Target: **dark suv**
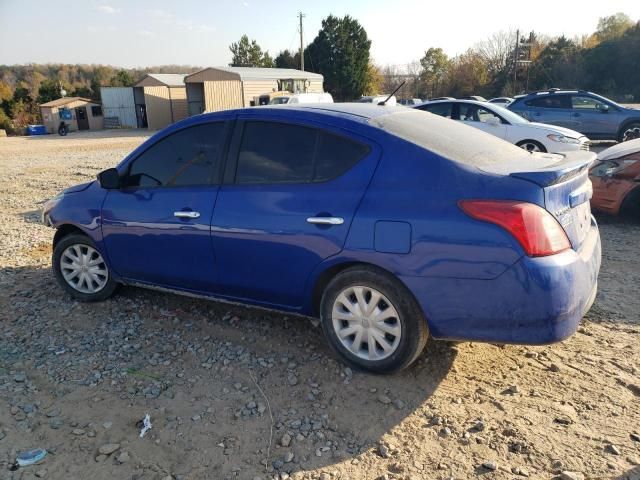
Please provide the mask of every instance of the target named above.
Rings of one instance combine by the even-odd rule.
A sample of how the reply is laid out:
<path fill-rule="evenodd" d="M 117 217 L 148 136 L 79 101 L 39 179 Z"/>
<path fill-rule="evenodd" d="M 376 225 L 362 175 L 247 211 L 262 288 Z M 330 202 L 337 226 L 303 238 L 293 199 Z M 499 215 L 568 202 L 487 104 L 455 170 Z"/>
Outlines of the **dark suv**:
<path fill-rule="evenodd" d="M 571 90 L 551 89 L 547 91 L 535 92 L 515 99 L 507 108 L 532 121 L 550 124 L 565 127 L 579 132 L 593 139 L 625 141 L 633 138 L 637 138 L 640 133 L 640 110 L 624 107 L 602 96 L 583 90 Z"/>

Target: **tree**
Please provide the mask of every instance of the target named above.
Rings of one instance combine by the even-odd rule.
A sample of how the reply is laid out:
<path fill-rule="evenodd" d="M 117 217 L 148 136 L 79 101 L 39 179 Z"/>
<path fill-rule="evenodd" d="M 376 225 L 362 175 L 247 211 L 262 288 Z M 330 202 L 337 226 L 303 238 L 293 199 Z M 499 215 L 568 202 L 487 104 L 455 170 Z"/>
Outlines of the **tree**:
<path fill-rule="evenodd" d="M 316 71 L 323 75 L 326 88 L 338 102 L 352 100 L 361 96 L 367 87 L 371 41 L 367 38 L 367 33 L 358 21 L 348 16 L 341 18 L 331 15 L 322 21 L 322 27 L 313 41 L 308 47 L 310 66 Z"/>
<path fill-rule="evenodd" d="M 281 51 L 275 59 L 275 66 L 278 68 L 286 68 L 295 69 L 299 68 L 300 64 L 299 59 L 299 54 L 292 55 L 288 49 L 283 50 L 285 51 Z"/>
<path fill-rule="evenodd" d="M 125 70 L 120 70 L 110 79 L 110 86 L 121 87 L 128 87 L 133 86 L 135 82 L 133 78 L 130 73 Z"/>
<path fill-rule="evenodd" d="M 493 34 L 487 39 L 477 44 L 475 49 L 483 58 L 490 75 L 497 75 L 512 63 L 516 39 L 516 33 L 512 31 L 507 32 L 501 31 Z"/>
<path fill-rule="evenodd" d="M 381 73 L 380 68 L 373 63 L 369 62 L 367 70 L 367 80 L 365 88 L 363 92 L 364 95 L 378 95 L 381 91 L 381 87 L 383 82 L 383 78 Z"/>
<path fill-rule="evenodd" d="M 425 91 L 430 98 L 438 96 L 439 88 L 448 74 L 451 67 L 451 62 L 448 57 L 444 52 L 442 48 L 429 48 L 425 53 L 425 55 L 419 60 L 422 67 L 421 78 L 426 87 Z"/>
<path fill-rule="evenodd" d="M 596 35 L 601 42 L 615 39 L 620 37 L 627 30 L 634 25 L 634 23 L 629 16 L 621 12 L 615 14 L 610 16 L 602 17 L 598 20 Z"/>
<path fill-rule="evenodd" d="M 4 82 L 0 81 L 0 103 L 6 101 L 10 100 L 12 98 L 13 94 L 12 90 L 9 85 Z"/>
<path fill-rule="evenodd" d="M 45 79 L 41 84 L 38 91 L 37 103 L 40 104 L 48 102 L 57 99 L 61 97 L 61 91 L 60 84 L 57 80 L 53 79 Z"/>
<path fill-rule="evenodd" d="M 230 45 L 230 50 L 233 55 L 232 60 L 230 65 L 238 67 L 265 67 L 269 68 L 274 66 L 273 60 L 269 55 L 268 51 L 262 52 L 262 50 L 255 40 L 249 41 L 248 35 L 243 35 L 239 42 L 235 42 Z"/>
<path fill-rule="evenodd" d="M 549 42 L 540 53 L 536 60 L 531 67 L 531 79 L 530 86 L 535 89 L 555 87 L 566 88 L 579 88 L 586 77 L 583 70 L 583 51 L 574 41 L 569 39 L 564 36 L 561 36 Z"/>

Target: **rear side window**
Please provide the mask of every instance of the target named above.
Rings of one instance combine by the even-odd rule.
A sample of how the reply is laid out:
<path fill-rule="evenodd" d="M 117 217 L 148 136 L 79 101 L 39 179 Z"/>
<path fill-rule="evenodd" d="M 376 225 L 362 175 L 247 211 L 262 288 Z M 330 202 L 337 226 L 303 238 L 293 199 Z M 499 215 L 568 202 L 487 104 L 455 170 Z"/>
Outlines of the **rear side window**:
<path fill-rule="evenodd" d="M 344 173 L 368 153 L 369 147 L 354 140 L 317 129 L 303 126 L 272 122 L 245 122 L 238 158 L 235 183 L 247 184 L 301 183 L 318 182 L 329 180 Z"/>
<path fill-rule="evenodd" d="M 198 185 L 208 185 L 217 182 L 219 174 L 220 156 L 224 141 L 225 126 L 223 122 L 217 122 L 187 128 L 179 131 L 157 142 L 135 159 L 130 166 L 125 182 L 127 187 L 164 187 Z"/>
<path fill-rule="evenodd" d="M 453 103 L 438 103 L 437 104 L 427 105 L 420 107 L 420 109 L 446 118 L 452 118 L 452 111 Z"/>
<path fill-rule="evenodd" d="M 565 95 L 544 95 L 525 102 L 526 105 L 539 108 L 571 108 L 571 102 L 569 96 Z"/>

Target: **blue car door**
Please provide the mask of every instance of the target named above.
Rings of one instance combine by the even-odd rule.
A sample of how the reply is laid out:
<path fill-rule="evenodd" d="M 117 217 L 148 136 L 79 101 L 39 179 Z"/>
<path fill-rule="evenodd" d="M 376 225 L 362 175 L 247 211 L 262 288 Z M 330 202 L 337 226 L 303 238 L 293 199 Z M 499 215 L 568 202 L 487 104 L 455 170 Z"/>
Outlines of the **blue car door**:
<path fill-rule="evenodd" d="M 218 192 L 224 146 L 230 125 L 222 120 L 188 127 L 177 131 L 151 145 L 124 166 L 125 171 L 121 171 L 122 188 L 108 192 L 102 210 L 102 228 L 105 247 L 111 268 L 124 279 L 164 286 L 205 292 L 210 291 L 215 283 L 215 262 L 210 235 L 210 224 Z"/>
<path fill-rule="evenodd" d="M 616 138 L 619 122 L 617 109 L 594 97 L 587 95 L 581 95 L 577 94 L 571 96 L 572 103 L 571 124 L 569 127 L 588 136 L 590 135 L 596 138 L 602 137 L 609 138 Z"/>
<path fill-rule="evenodd" d="M 226 296 L 266 305 L 296 308 L 301 305 L 306 281 L 312 271 L 322 260 L 341 252 L 354 215 L 379 160 L 379 148 L 372 142 L 352 135 L 338 134 L 317 127 L 274 120 L 250 120 L 250 116 L 236 124 L 225 173 L 225 183 L 220 190 L 212 221 L 212 236 L 220 279 L 219 292 Z"/>

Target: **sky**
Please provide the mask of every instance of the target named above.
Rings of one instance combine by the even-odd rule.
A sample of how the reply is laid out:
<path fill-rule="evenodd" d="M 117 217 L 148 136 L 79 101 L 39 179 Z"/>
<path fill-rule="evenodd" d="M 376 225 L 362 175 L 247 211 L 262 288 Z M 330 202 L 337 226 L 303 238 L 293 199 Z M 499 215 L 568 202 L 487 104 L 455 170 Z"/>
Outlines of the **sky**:
<path fill-rule="evenodd" d="M 458 54 L 497 31 L 520 30 L 527 33 L 531 30 L 551 36 L 563 34 L 570 37 L 594 32 L 599 17 L 625 11 L 634 21 L 640 20 L 640 0 L 537 0 L 533 2 L 519 2 L 496 0 L 455 0 L 451 1 L 405 0 L 324 0 L 315 1 L 201 0 L 0 0 L 0 64 L 51 63 L 67 63 L 106 64 L 124 67 L 143 67 L 173 64 L 201 66 L 227 65 L 232 58 L 228 47 L 245 33 L 275 57 L 280 50 L 299 48 L 297 12 L 305 13 L 303 28 L 305 43 L 310 43 L 320 29 L 322 19 L 331 14 L 338 16 L 350 15 L 361 23 L 372 41 L 371 56 L 378 65 L 403 65 L 419 59 L 429 47 L 440 47 L 451 56 Z"/>

